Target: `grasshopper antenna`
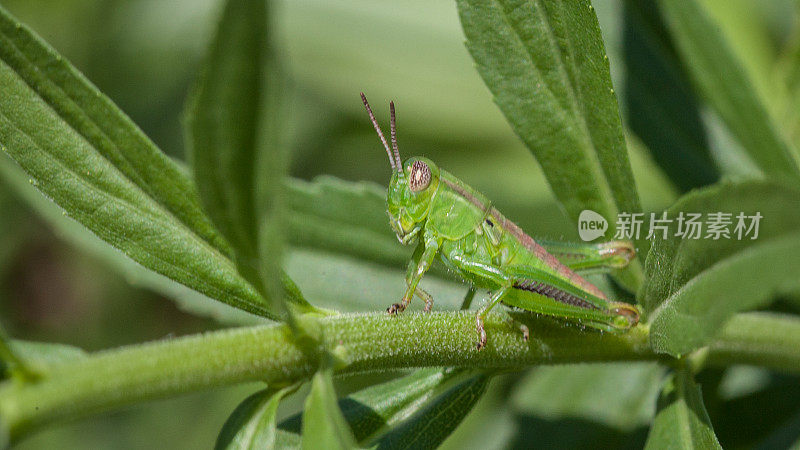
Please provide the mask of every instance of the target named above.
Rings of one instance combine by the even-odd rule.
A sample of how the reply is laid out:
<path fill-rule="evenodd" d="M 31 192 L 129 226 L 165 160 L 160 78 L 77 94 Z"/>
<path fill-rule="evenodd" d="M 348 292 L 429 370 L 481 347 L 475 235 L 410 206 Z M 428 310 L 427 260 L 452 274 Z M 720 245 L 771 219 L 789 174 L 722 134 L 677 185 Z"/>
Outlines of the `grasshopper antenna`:
<path fill-rule="evenodd" d="M 361 94 L 362 101 L 368 113 L 372 123 L 383 145 L 387 152 L 392 170 L 400 170 L 397 166 L 392 154 L 391 150 L 383 133 L 382 132 L 378 123 L 363 92 Z"/>
<path fill-rule="evenodd" d="M 402 172 L 402 163 L 400 158 L 398 146 L 396 136 L 396 121 L 395 108 L 392 100 L 390 103 L 390 130 L 392 147 L 394 154 L 398 171 Z"/>

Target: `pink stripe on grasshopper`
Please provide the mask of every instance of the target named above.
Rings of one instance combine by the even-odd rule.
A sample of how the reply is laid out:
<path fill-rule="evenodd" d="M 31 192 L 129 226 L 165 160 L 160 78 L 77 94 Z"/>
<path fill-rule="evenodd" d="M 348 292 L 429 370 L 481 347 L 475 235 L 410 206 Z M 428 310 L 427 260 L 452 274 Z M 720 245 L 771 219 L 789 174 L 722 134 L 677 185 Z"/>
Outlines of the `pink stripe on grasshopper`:
<path fill-rule="evenodd" d="M 579 286 L 584 290 L 603 300 L 607 300 L 606 295 L 598 288 L 563 264 L 555 257 L 549 253 L 531 237 L 524 232 L 520 227 L 502 215 L 495 207 L 490 208 L 490 215 L 498 221 L 499 225 L 517 239 L 523 246 L 559 274 L 573 283 Z M 452 182 L 446 178 L 442 176 L 441 181 L 471 203 L 484 211 L 486 207 L 481 200 L 458 184 Z"/>

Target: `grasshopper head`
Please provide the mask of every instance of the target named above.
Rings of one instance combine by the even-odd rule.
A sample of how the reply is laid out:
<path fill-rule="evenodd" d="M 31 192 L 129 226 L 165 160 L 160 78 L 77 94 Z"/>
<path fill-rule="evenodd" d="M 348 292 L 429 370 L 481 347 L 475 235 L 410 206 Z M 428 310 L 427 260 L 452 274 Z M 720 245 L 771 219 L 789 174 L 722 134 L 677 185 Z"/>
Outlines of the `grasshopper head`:
<path fill-rule="evenodd" d="M 401 166 L 401 171 L 394 171 L 391 178 L 387 195 L 387 204 L 390 223 L 400 241 L 404 244 L 412 243 L 417 236 L 427 218 L 431 202 L 437 190 L 439 183 L 439 168 L 427 158 L 419 157 L 408 158 Z"/>
<path fill-rule="evenodd" d="M 375 118 L 364 94 L 360 93 L 364 105 L 387 153 L 392 171 L 387 197 L 388 213 L 390 217 L 390 223 L 401 243 L 408 244 L 416 239 L 427 217 L 431 201 L 439 185 L 439 169 L 433 162 L 426 158 L 420 157 L 412 157 L 401 163 L 396 137 L 396 122 L 394 104 L 390 101 L 390 113 L 391 149 Z"/>

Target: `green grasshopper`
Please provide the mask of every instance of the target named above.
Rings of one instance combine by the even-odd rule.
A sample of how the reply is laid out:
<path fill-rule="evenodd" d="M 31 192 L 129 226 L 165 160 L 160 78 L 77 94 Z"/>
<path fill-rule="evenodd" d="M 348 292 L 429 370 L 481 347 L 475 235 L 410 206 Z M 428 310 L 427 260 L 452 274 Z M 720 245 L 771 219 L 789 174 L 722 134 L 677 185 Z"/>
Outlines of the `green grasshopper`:
<path fill-rule="evenodd" d="M 415 294 L 425 302 L 425 312 L 432 308 L 433 298 L 417 285 L 437 257 L 445 266 L 474 287 L 488 289 L 493 292 L 489 300 L 476 314 L 477 348 L 481 349 L 488 343 L 483 319 L 500 302 L 524 310 L 556 317 L 609 332 L 624 331 L 636 325 L 639 319 L 639 309 L 627 303 L 610 301 L 602 291 L 579 275 L 577 271 L 599 270 L 625 267 L 636 254 L 631 242 L 615 241 L 597 244 L 537 243 L 518 226 L 503 216 L 486 197 L 423 157 L 412 157 L 401 162 L 396 137 L 396 121 L 394 103 L 390 102 L 391 149 L 363 93 L 362 100 L 377 133 L 388 155 L 392 173 L 387 196 L 388 212 L 391 226 L 402 244 L 418 243 L 409 264 L 406 277 L 407 289 L 401 301 L 390 306 L 386 312 L 396 314 L 405 310 Z M 522 325 L 523 339 L 528 340 L 528 329 Z"/>

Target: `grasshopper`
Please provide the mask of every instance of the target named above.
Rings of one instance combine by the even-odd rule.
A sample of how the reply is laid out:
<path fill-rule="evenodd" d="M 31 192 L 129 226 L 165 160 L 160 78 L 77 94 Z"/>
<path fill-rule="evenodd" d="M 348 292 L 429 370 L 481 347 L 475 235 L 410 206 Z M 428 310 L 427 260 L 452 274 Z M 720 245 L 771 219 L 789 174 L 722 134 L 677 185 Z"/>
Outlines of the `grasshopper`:
<path fill-rule="evenodd" d="M 425 302 L 425 312 L 432 310 L 433 297 L 418 286 L 420 281 L 436 259 L 474 288 L 488 289 L 492 294 L 488 301 L 476 314 L 477 348 L 482 349 L 488 343 L 483 319 L 500 302 L 524 310 L 551 316 L 609 332 L 623 331 L 637 325 L 640 311 L 633 305 L 609 300 L 604 293 L 577 273 L 593 270 L 606 270 L 625 267 L 636 254 L 632 243 L 625 241 L 612 241 L 599 244 L 538 243 L 496 209 L 486 197 L 424 157 L 413 157 L 401 161 L 396 138 L 396 120 L 394 102 L 390 103 L 391 150 L 363 92 L 361 98 L 376 131 L 388 155 L 392 173 L 387 195 L 387 203 L 391 226 L 402 245 L 417 244 L 406 274 L 407 289 L 400 302 L 389 306 L 387 313 L 396 314 L 405 310 L 415 294 Z M 528 340 L 528 329 L 522 325 L 523 339 Z"/>

